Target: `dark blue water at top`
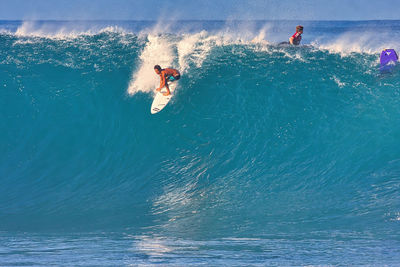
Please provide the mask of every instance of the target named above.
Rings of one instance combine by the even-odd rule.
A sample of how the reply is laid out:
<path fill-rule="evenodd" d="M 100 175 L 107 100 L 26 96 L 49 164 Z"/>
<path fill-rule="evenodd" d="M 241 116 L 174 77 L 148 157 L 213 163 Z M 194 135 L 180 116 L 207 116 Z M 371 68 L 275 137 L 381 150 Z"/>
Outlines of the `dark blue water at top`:
<path fill-rule="evenodd" d="M 1 21 L 0 27 L 0 265 L 126 265 L 133 264 L 194 265 L 200 264 L 237 265 L 396 265 L 400 260 L 399 242 L 400 218 L 400 73 L 398 68 L 387 74 L 379 73 L 379 54 L 384 47 L 399 50 L 399 21 L 248 21 L 169 21 L 165 22 L 105 21 Z M 150 115 L 150 107 L 159 79 L 152 69 L 155 64 L 180 69 L 182 76 L 174 97 L 165 109 L 156 115 Z M 297 24 L 304 24 L 303 45 L 296 47 L 277 45 L 292 35 Z"/>

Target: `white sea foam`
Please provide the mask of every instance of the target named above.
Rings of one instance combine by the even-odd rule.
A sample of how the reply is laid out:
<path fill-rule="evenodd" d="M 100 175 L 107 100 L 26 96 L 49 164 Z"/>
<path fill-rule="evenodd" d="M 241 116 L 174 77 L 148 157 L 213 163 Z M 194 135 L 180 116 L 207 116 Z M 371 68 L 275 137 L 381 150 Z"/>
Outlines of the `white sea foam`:
<path fill-rule="evenodd" d="M 346 83 L 341 81 L 338 77 L 334 75 L 331 79 L 341 88 L 345 87 L 346 85 Z"/>
<path fill-rule="evenodd" d="M 133 75 L 127 92 L 131 95 L 139 91 L 144 92 L 152 92 L 158 86 L 159 82 L 158 76 L 154 71 L 154 65 L 159 65 L 162 67 L 173 67 L 173 63 L 175 56 L 173 43 L 169 42 L 168 39 L 162 36 L 158 36 L 148 35 L 147 37 L 148 41 L 140 56 L 140 67 Z"/>
<path fill-rule="evenodd" d="M 189 62 L 193 62 L 196 67 L 201 67 L 204 60 L 205 60 L 213 46 L 215 46 L 215 42 L 216 38 L 213 36 L 209 36 L 205 30 L 199 33 L 192 35 L 185 35 L 177 44 L 177 48 L 179 59 L 179 65 L 182 72 L 185 72 L 188 67 Z"/>
<path fill-rule="evenodd" d="M 268 40 L 270 28 L 271 26 L 266 24 L 251 41 L 252 43 L 261 44 L 265 45 L 271 43 Z"/>
<path fill-rule="evenodd" d="M 126 34 L 130 32 L 121 27 L 117 26 L 107 26 L 101 27 L 99 26 L 95 27 L 85 23 L 86 22 L 67 22 L 63 23 L 59 22 L 50 22 L 24 21 L 16 30 L 14 34 L 18 37 L 36 37 L 52 39 L 72 39 L 77 38 L 84 35 L 95 35 L 101 33 L 108 32 L 112 32 L 122 34 Z"/>
<path fill-rule="evenodd" d="M 21 26 L 19 26 L 15 33 L 16 36 L 21 37 L 39 37 L 59 39 L 70 38 L 75 38 L 83 33 L 75 29 L 68 29 L 64 26 L 56 26 L 48 24 L 39 24 L 34 21 L 24 21 Z"/>
<path fill-rule="evenodd" d="M 184 34 L 179 36 L 155 35 L 150 34 L 146 36 L 147 42 L 139 57 L 140 59 L 139 68 L 132 74 L 132 78 L 128 88 L 128 94 L 132 95 L 138 92 L 153 92 L 155 88 L 159 86 L 159 78 L 155 73 L 153 68 L 156 64 L 162 67 L 170 67 L 178 69 L 183 74 L 188 71 L 191 65 L 200 68 L 210 52 L 212 48 L 216 46 L 217 41 L 215 36 L 211 36 L 206 32 L 204 31 L 196 34 Z"/>
<path fill-rule="evenodd" d="M 316 47 L 322 49 L 327 50 L 332 53 L 337 53 L 343 56 L 348 56 L 353 53 L 358 53 L 373 54 L 380 53 L 381 50 L 385 48 L 398 48 L 398 43 L 391 34 L 379 33 L 379 34 L 367 32 L 346 32 L 337 37 L 333 39 L 328 40 L 324 40 L 320 38 L 313 41 L 312 44 Z"/>

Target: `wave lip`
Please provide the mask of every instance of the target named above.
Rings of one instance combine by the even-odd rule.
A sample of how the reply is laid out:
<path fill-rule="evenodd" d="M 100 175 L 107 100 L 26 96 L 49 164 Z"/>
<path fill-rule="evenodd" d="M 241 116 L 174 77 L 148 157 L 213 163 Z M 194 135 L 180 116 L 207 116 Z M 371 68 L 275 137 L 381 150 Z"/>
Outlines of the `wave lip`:
<path fill-rule="evenodd" d="M 104 32 L 111 32 L 123 34 L 148 35 L 173 34 L 180 35 L 184 34 L 195 35 L 205 31 L 211 36 L 219 36 L 219 38 L 227 40 L 264 42 L 274 44 L 286 41 L 293 31 L 293 22 L 288 21 L 172 21 L 98 21 L 28 21 L 4 22 L 0 25 L 1 33 L 12 33 L 19 37 L 71 38 L 76 38 L 82 35 L 94 35 Z M 377 21 L 367 22 L 316 22 L 311 21 L 303 23 L 306 30 L 302 44 L 311 44 L 316 47 L 345 55 L 349 53 L 378 53 L 384 48 L 391 48 L 398 49 L 399 38 L 395 25 L 397 25 L 396 20 L 390 23 Z"/>

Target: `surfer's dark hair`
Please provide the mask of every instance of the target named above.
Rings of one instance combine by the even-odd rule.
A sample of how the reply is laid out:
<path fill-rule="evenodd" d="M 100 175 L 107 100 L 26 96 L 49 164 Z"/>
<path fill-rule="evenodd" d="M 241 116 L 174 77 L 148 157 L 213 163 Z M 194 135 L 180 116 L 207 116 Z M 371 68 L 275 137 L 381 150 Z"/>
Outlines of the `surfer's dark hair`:
<path fill-rule="evenodd" d="M 161 71 L 161 67 L 159 65 L 155 65 L 154 68 L 155 69 L 159 70 L 160 71 Z"/>
<path fill-rule="evenodd" d="M 299 25 L 296 27 L 297 32 L 299 30 L 303 30 L 303 26 Z"/>

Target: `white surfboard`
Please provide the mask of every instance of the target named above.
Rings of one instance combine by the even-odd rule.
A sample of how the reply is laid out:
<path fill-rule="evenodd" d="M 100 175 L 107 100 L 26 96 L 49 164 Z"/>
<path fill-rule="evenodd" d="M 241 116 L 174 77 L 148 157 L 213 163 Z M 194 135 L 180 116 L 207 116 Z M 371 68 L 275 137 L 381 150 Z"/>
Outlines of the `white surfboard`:
<path fill-rule="evenodd" d="M 154 114 L 160 112 L 168 103 L 172 97 L 173 95 L 173 93 L 177 85 L 177 84 L 176 80 L 175 82 L 169 82 L 169 84 L 168 84 L 171 94 L 167 96 L 164 96 L 163 93 L 167 91 L 165 87 L 162 88 L 160 92 L 157 92 L 155 97 L 152 103 L 151 108 L 151 114 Z"/>

